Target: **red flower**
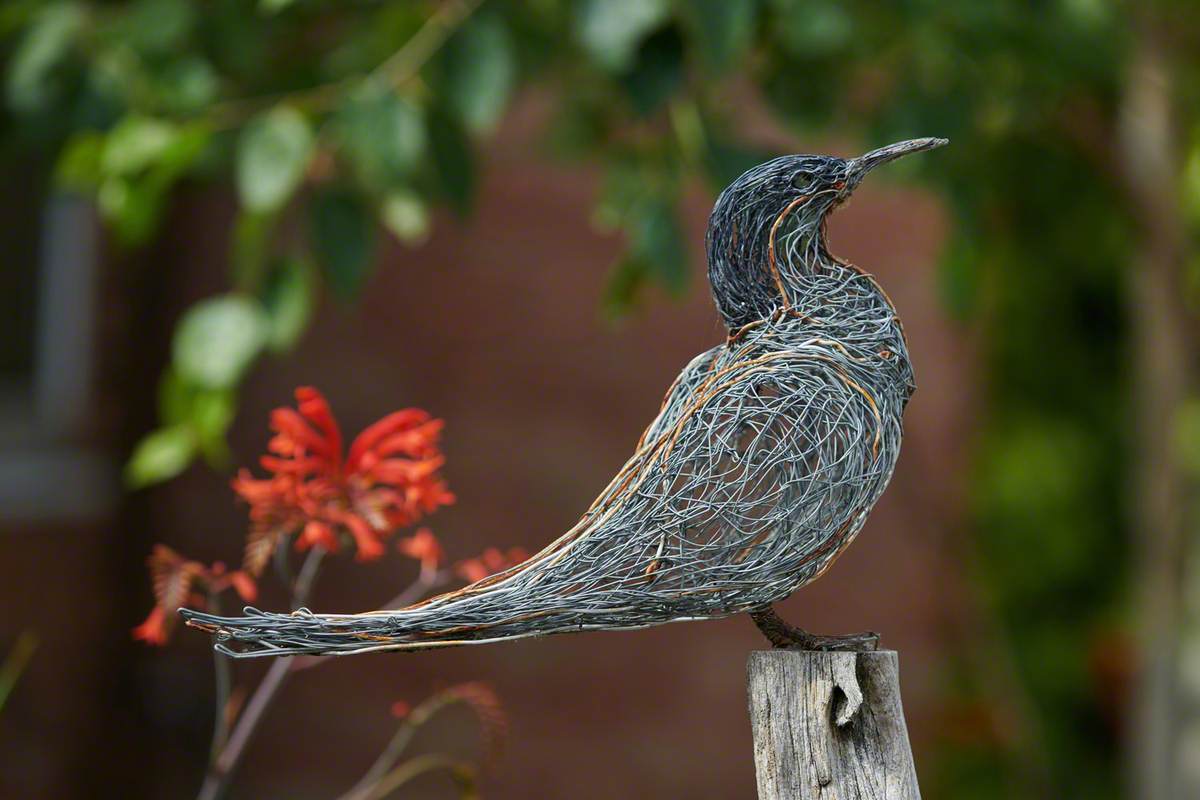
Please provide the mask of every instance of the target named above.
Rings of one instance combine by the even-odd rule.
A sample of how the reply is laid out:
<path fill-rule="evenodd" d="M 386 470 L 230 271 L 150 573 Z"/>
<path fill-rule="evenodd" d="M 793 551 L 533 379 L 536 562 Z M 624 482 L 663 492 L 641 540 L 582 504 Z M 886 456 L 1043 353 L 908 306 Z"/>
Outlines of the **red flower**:
<path fill-rule="evenodd" d="M 251 530 L 243 568 L 257 576 L 278 545 L 295 534 L 297 550 L 318 545 L 335 552 L 346 538 L 354 542 L 358 560 L 371 560 L 384 554 L 383 538 L 454 500 L 439 473 L 444 460 L 437 445 L 443 423 L 417 408 L 392 413 L 362 431 L 352 443 L 343 461 L 343 437 L 324 397 L 310 386 L 296 389 L 297 409 L 279 408 L 271 414 L 272 437 L 260 464 L 273 474 L 265 479 L 256 479 L 244 469 L 233 482 L 233 489 L 250 504 Z"/>
<path fill-rule="evenodd" d="M 514 566 L 528 559 L 528 554 L 523 548 L 517 547 L 509 548 L 507 552 L 503 554 L 497 547 L 489 547 L 476 557 L 458 562 L 454 567 L 455 572 L 470 583 L 476 582 L 509 567 Z"/>
<path fill-rule="evenodd" d="M 160 544 L 154 547 L 147 563 L 150 572 L 156 600 L 156 605 L 142 624 L 133 629 L 133 637 L 152 645 L 165 645 L 177 617 L 176 612 L 179 607 L 187 604 L 203 606 L 206 595 L 218 594 L 231 588 L 248 604 L 256 599 L 257 589 L 254 579 L 243 571 L 228 572 L 223 562 L 216 562 L 208 567 L 197 561 L 187 559 L 167 546 Z"/>
<path fill-rule="evenodd" d="M 440 542 L 429 529 L 424 527 L 417 530 L 413 536 L 402 538 L 397 544 L 397 550 L 406 556 L 420 561 L 422 572 L 431 574 L 436 573 L 444 556 Z"/>
<path fill-rule="evenodd" d="M 166 614 L 160 606 L 156 605 L 143 623 L 132 630 L 133 639 L 143 641 L 147 644 L 157 646 L 164 645 L 168 638 L 168 632 L 166 626 Z"/>
<path fill-rule="evenodd" d="M 411 707 L 410 704 L 403 700 L 398 700 L 393 702 L 390 708 L 390 712 L 392 716 L 399 719 L 403 719 L 407 717 L 411 711 Z"/>

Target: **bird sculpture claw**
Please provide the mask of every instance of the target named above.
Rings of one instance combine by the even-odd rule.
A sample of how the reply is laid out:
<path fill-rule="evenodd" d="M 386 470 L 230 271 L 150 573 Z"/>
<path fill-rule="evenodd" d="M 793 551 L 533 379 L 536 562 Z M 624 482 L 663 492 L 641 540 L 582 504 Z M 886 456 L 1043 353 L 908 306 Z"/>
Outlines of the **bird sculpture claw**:
<path fill-rule="evenodd" d="M 814 651 L 874 651 L 878 649 L 880 634 L 873 632 L 866 632 L 844 635 L 821 635 L 813 634 L 791 625 L 778 616 L 771 607 L 751 612 L 751 617 L 759 629 L 775 648 Z"/>

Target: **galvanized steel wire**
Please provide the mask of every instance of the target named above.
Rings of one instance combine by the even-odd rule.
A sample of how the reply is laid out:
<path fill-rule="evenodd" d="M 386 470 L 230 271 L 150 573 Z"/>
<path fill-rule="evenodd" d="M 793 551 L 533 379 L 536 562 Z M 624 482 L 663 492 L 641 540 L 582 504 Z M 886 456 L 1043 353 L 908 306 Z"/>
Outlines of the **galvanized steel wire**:
<path fill-rule="evenodd" d="M 727 616 L 766 607 L 819 576 L 855 537 L 892 474 L 900 448 L 902 411 L 913 387 L 904 334 L 890 301 L 870 276 L 828 254 L 824 245 L 824 215 L 847 196 L 859 178 L 852 162 L 820 157 L 787 157 L 751 169 L 720 196 L 711 219 L 707 244 L 714 296 L 731 332 L 727 341 L 695 358 L 682 372 L 627 463 L 573 528 L 524 563 L 471 585 L 406 608 L 358 614 L 269 613 L 249 608 L 237 619 L 186 611 L 190 624 L 216 633 L 218 650 L 236 656 L 343 654 L 451 646 L 589 630 L 627 630 L 678 621 Z"/>

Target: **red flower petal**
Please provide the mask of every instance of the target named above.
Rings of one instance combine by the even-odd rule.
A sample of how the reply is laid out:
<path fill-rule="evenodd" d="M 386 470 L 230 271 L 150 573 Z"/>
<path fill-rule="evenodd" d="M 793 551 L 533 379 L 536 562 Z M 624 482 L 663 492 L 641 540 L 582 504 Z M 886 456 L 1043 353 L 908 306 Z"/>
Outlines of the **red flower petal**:
<path fill-rule="evenodd" d="M 462 561 L 455 565 L 455 572 L 469 582 L 474 583 L 525 561 L 529 557 L 523 548 L 513 547 L 503 554 L 497 547 L 488 547 L 479 556 Z"/>
<path fill-rule="evenodd" d="M 436 451 L 436 447 L 444 422 L 439 419 L 433 419 L 416 428 L 391 435 L 381 442 L 374 448 L 375 452 L 382 456 L 400 454 L 415 457 L 424 457 L 430 455 Z"/>
<path fill-rule="evenodd" d="M 144 622 L 132 630 L 133 638 L 154 646 L 161 646 L 165 644 L 168 638 L 165 622 L 165 613 L 161 607 L 155 606 Z"/>
<path fill-rule="evenodd" d="M 446 489 L 444 482 L 437 480 L 428 480 L 409 488 L 408 493 L 409 502 L 417 509 L 424 513 L 431 513 L 441 506 L 454 504 L 457 497 Z"/>
<path fill-rule="evenodd" d="M 337 452 L 334 448 L 335 442 L 331 442 L 311 427 L 305 417 L 291 408 L 281 407 L 271 411 L 270 422 L 271 427 L 278 434 L 270 440 L 268 448 L 284 456 L 291 456 L 299 452 L 310 452 L 333 458 Z"/>
<path fill-rule="evenodd" d="M 419 528 L 414 535 L 400 540 L 397 549 L 403 554 L 409 557 L 421 561 L 422 571 L 436 572 L 444 555 L 440 542 L 428 528 Z"/>
<path fill-rule="evenodd" d="M 229 575 L 229 581 L 234 589 L 244 602 L 251 603 L 255 601 L 257 597 L 257 587 L 255 581 L 249 574 L 244 571 L 239 570 L 234 572 Z"/>
<path fill-rule="evenodd" d="M 310 386 L 296 389 L 297 409 L 279 408 L 270 415 L 274 434 L 260 463 L 273 475 L 260 481 L 244 470 L 232 481 L 232 488 L 250 504 L 249 516 L 253 525 L 244 569 L 259 570 L 273 551 L 294 535 L 298 550 L 318 546 L 335 551 L 346 532 L 353 538 L 359 560 L 375 559 L 384 553 L 383 539 L 454 499 L 438 473 L 444 461 L 437 445 L 443 423 L 420 409 L 407 409 L 390 414 L 361 432 L 352 443 L 345 467 L 341 467 L 342 434 L 324 397 Z M 422 561 L 423 569 L 436 568 L 442 557 L 431 534 L 432 544 L 415 535 L 412 556 Z M 222 576 L 222 588 L 232 585 L 233 575 Z M 246 582 L 239 591 L 250 589 Z M 245 581 L 253 579 L 247 571 Z"/>
<path fill-rule="evenodd" d="M 412 460 L 395 458 L 382 460 L 373 466 L 370 472 L 371 476 L 376 480 L 383 483 L 394 484 L 414 483 L 428 477 L 438 470 L 444 463 L 444 457 L 436 456 L 421 460 Z"/>
<path fill-rule="evenodd" d="M 489 576 L 491 572 L 483 563 L 479 558 L 472 558 L 461 561 L 455 565 L 454 569 L 457 574 L 469 583 L 475 583 Z"/>
<path fill-rule="evenodd" d="M 481 556 L 483 563 L 492 573 L 499 570 L 505 565 L 505 560 L 499 549 L 495 547 L 489 547 L 484 550 Z"/>
<path fill-rule="evenodd" d="M 410 408 L 391 413 L 363 430 L 352 442 L 346 462 L 348 472 L 357 471 L 360 461 L 367 452 L 377 448 L 379 444 L 400 431 L 404 431 L 429 419 L 428 413 L 422 410 Z"/>
<path fill-rule="evenodd" d="M 340 459 L 342 447 L 342 438 L 340 430 L 325 398 L 314 387 L 301 387 L 295 390 L 295 395 L 300 413 L 322 433 L 329 448 L 329 452 L 336 463 Z"/>
<path fill-rule="evenodd" d="M 260 463 L 265 469 L 279 474 L 303 477 L 313 473 L 322 474 L 331 477 L 336 473 L 328 460 L 319 457 L 297 458 L 282 458 L 265 455 L 260 458 Z"/>
<path fill-rule="evenodd" d="M 318 545 L 330 552 L 336 552 L 339 548 L 339 543 L 333 528 L 324 522 L 314 519 L 307 522 L 304 527 L 296 542 L 296 549 L 302 551 Z"/>
<path fill-rule="evenodd" d="M 275 501 L 280 493 L 275 480 L 271 479 L 260 480 L 254 478 L 248 470 L 242 468 L 236 477 L 231 481 L 231 485 L 235 492 L 245 500 L 252 505 Z"/>
<path fill-rule="evenodd" d="M 345 526 L 350 533 L 355 542 L 357 554 L 356 559 L 360 561 L 368 561 L 381 557 L 385 551 L 383 544 L 378 533 L 361 517 L 355 514 L 336 509 L 330 511 L 330 518 Z"/>

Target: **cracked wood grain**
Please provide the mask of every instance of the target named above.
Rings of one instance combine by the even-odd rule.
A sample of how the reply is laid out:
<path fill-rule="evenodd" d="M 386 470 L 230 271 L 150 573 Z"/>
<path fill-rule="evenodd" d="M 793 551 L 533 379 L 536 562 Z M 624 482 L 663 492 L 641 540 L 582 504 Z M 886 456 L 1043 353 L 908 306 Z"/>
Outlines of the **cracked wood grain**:
<path fill-rule="evenodd" d="M 920 794 L 903 714 L 898 677 L 898 658 L 895 651 L 863 652 L 829 652 L 774 650 L 752 652 L 748 664 L 749 702 L 759 796 L 760 800 L 919 800 Z"/>

